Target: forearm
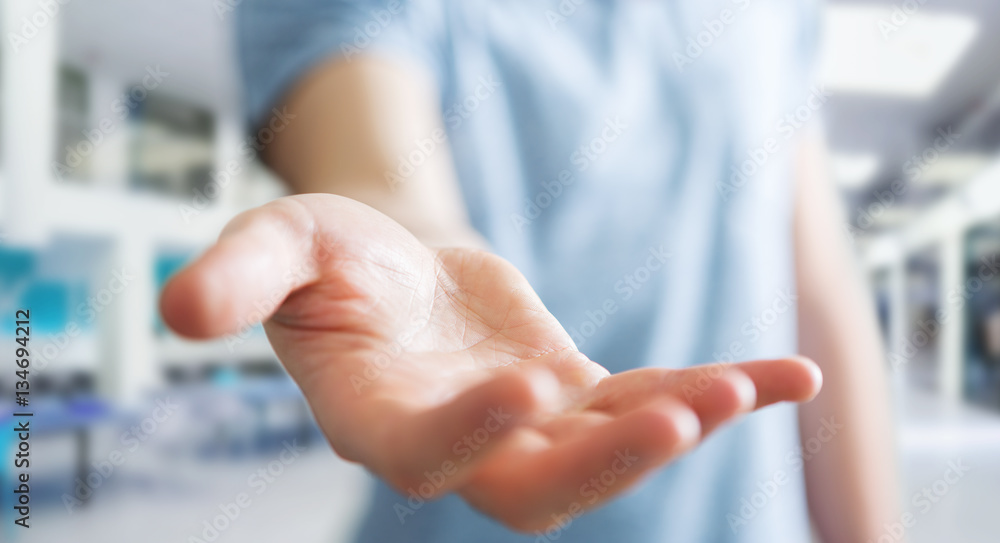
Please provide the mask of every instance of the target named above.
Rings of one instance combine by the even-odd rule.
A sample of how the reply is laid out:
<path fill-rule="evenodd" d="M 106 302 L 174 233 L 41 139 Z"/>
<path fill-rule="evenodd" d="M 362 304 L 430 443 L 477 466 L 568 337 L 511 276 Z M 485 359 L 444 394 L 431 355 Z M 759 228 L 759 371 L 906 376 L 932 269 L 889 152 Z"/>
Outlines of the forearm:
<path fill-rule="evenodd" d="M 842 223 L 835 203 L 836 195 L 822 179 L 817 179 L 822 161 L 819 146 L 810 146 L 803 158 L 808 167 L 802 169 L 796 228 L 797 271 L 799 295 L 800 352 L 818 362 L 824 374 L 824 388 L 816 399 L 800 408 L 800 426 L 804 447 L 811 438 L 818 438 L 823 447 L 806 461 L 805 470 L 810 509 L 825 543 L 855 543 L 878 539 L 886 523 L 898 519 L 898 492 L 894 446 L 883 352 L 873 311 L 856 276 L 851 252 L 838 226 Z M 824 422 L 838 430 L 824 443 Z"/>
<path fill-rule="evenodd" d="M 317 68 L 286 96 L 284 103 L 293 119 L 264 151 L 263 158 L 295 193 L 332 193 L 358 200 L 393 218 L 429 246 L 460 246 L 486 248 L 486 243 L 470 225 L 456 180 L 433 86 L 423 74 L 400 65 L 369 59 L 357 59 L 352 62 L 333 62 Z M 419 153 L 418 160 L 406 158 Z"/>
<path fill-rule="evenodd" d="M 800 428 L 804 447 L 811 447 L 807 440 L 818 437 L 823 446 L 805 465 L 809 502 L 813 517 L 826 543 L 850 543 L 877 540 L 884 525 L 898 518 L 898 491 L 889 406 L 886 397 L 888 393 L 878 341 L 870 329 L 875 326 L 865 305 L 845 298 L 840 304 L 828 305 L 800 296 L 802 314 L 801 351 L 819 364 L 824 373 L 824 389 L 816 399 L 800 408 Z M 824 420 L 836 429 L 829 441 L 823 444 Z"/>

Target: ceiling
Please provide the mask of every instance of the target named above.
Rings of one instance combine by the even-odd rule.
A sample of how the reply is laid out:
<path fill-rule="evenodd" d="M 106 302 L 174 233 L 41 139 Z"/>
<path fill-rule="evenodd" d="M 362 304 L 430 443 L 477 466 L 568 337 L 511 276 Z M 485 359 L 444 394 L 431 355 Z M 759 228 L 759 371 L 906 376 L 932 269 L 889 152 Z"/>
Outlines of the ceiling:
<path fill-rule="evenodd" d="M 60 54 L 65 62 L 86 68 L 88 72 L 101 73 L 131 84 L 141 79 L 148 67 L 159 67 L 170 74 L 165 78 L 162 90 L 210 107 L 216 111 L 239 113 L 236 69 L 232 62 L 234 46 L 230 28 L 234 18 L 233 12 L 219 14 L 215 7 L 226 3 L 220 0 L 73 0 L 62 7 L 64 14 L 60 18 Z"/>
<path fill-rule="evenodd" d="M 926 15 L 957 14 L 968 16 L 978 23 L 978 31 L 968 47 L 933 93 L 925 98 L 837 92 L 831 100 L 826 118 L 830 147 L 836 153 L 873 153 L 879 157 L 879 168 L 870 181 L 859 186 L 846 189 L 853 208 L 872 201 L 874 191 L 887 189 L 893 181 L 904 178 L 904 162 L 930 146 L 938 135 L 938 129 L 951 128 L 962 137 L 948 153 L 981 153 L 995 155 L 1000 148 L 1000 3 L 995 0 L 927 0 L 919 12 Z M 916 183 L 901 196 L 902 205 L 915 209 L 928 205 L 948 192 L 949 185 L 920 186 Z M 855 2 L 833 1 L 831 6 L 860 5 L 892 7 L 903 3 L 882 0 Z M 965 179 L 955 179 L 953 184 L 960 184 Z"/>

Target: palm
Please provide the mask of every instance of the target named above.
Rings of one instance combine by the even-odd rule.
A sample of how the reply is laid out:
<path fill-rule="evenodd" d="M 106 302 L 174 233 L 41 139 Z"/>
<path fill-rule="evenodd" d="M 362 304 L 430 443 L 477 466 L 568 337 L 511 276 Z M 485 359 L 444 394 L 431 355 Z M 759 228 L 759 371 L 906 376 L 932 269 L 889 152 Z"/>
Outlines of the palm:
<path fill-rule="evenodd" d="M 693 446 L 705 432 L 739 413 L 778 400 L 800 400 L 813 394 L 818 384 L 809 365 L 799 360 L 757 362 L 717 371 L 646 369 L 613 376 L 578 352 L 566 332 L 541 303 L 521 274 L 504 260 L 485 252 L 457 249 L 431 251 L 395 223 L 375 211 L 343 198 L 313 195 L 283 200 L 237 219 L 217 247 L 171 284 L 164 296 L 164 312 L 171 324 L 192 336 L 225 334 L 225 323 L 239 320 L 255 300 L 241 285 L 267 299 L 275 288 L 292 292 L 266 325 L 268 336 L 283 363 L 302 388 L 322 428 L 339 454 L 367 465 L 403 492 L 427 496 L 455 490 L 487 513 L 521 530 L 547 527 L 555 515 L 581 501 L 580 485 L 628 457 L 634 459 L 599 500 L 606 500 L 649 471 Z M 214 271 L 228 280 L 222 292 L 207 292 L 205 276 Z M 689 386 L 705 374 L 713 376 L 709 385 Z M 287 280 L 289 269 L 306 271 Z"/>

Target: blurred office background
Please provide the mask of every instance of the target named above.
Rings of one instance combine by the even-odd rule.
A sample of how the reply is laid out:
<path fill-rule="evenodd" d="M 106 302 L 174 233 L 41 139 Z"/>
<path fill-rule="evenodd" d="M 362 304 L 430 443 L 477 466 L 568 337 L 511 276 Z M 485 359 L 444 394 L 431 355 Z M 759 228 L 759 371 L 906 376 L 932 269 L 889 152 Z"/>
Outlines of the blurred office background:
<path fill-rule="evenodd" d="M 192 344 L 171 334 L 156 317 L 156 295 L 168 276 L 209 243 L 232 215 L 282 194 L 282 188 L 247 151 L 230 32 L 235 2 L 195 0 L 71 0 L 51 17 L 40 17 L 37 2 L 12 0 L 0 3 L 2 35 L 24 34 L 24 18 L 43 21 L 23 44 L 3 39 L 0 63 L 0 316 L 31 308 L 35 421 L 32 530 L 19 534 L 10 530 L 9 468 L 4 460 L 0 539 L 27 541 L 188 541 L 240 493 L 249 491 L 253 504 L 221 534 L 221 541 L 341 542 L 348 534 L 368 492 L 364 472 L 335 458 L 317 432 L 301 398 L 275 360 L 261 331 L 212 343 Z M 911 496 L 941 480 L 949 462 L 965 462 L 973 471 L 947 489 L 907 535 L 915 542 L 994 541 L 992 523 L 1000 493 L 1000 268 L 1000 195 L 1000 5 L 990 0 L 928 0 L 924 2 L 834 2 L 826 9 L 821 79 L 832 96 L 822 109 L 831 149 L 830 170 L 841 189 L 848 216 L 843 228 L 860 256 L 882 324 L 897 414 L 906 507 L 912 511 Z M 5 417 L 9 414 L 12 384 L 6 371 L 0 377 Z M 0 320 L 0 344 L 13 345 L 12 317 Z M 292 442 L 306 451 L 282 456 Z"/>

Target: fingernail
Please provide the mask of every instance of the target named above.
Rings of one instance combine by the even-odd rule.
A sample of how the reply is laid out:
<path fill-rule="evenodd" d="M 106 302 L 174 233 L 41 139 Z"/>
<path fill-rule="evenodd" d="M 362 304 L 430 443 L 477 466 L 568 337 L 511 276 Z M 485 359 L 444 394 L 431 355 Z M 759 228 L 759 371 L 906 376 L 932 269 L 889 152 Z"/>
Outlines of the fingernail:
<path fill-rule="evenodd" d="M 747 411 L 751 410 L 756 406 L 757 396 L 756 388 L 752 380 L 746 374 L 741 371 L 733 371 L 728 375 L 729 380 L 732 384 L 737 395 L 740 411 Z"/>
<path fill-rule="evenodd" d="M 694 444 L 701 438 L 701 423 L 696 413 L 690 409 L 678 410 L 674 418 L 679 439 L 686 444 Z"/>

